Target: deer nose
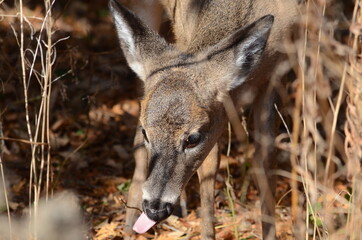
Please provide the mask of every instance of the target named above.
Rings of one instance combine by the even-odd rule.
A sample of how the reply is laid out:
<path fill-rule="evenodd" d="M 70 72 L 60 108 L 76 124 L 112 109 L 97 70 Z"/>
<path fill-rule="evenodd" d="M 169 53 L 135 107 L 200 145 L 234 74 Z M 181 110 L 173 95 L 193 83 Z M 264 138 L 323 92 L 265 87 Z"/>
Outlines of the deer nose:
<path fill-rule="evenodd" d="M 160 200 L 153 200 L 151 201 L 147 200 L 143 200 L 143 209 L 146 214 L 150 219 L 154 221 L 159 222 L 165 219 L 171 215 L 173 211 L 173 204 L 167 202 L 163 202 Z"/>

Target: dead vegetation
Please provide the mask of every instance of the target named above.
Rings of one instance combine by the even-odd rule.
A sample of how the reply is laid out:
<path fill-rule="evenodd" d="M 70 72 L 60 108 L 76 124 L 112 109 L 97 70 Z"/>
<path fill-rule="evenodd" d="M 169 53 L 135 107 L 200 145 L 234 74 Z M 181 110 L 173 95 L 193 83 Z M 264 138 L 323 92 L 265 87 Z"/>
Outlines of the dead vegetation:
<path fill-rule="evenodd" d="M 65 239 L 122 239 L 126 197 L 133 168 L 132 155 L 132 143 L 138 115 L 136 80 L 123 59 L 105 2 L 69 1 L 21 1 L 0 1 L 0 215 L 0 239 L 48 239 L 60 230 L 44 225 L 60 213 L 52 210 L 75 209 L 59 221 L 71 221 L 70 225 L 53 222 L 64 231 L 85 224 L 85 230 Z M 359 187 L 362 183 L 360 163 L 362 159 L 362 6 L 361 0 L 341 1 L 309 0 L 300 4 L 301 17 L 299 32 L 288 48 L 289 61 L 281 66 L 280 71 L 295 70 L 288 84 L 288 93 L 284 96 L 285 110 L 277 109 L 283 122 L 280 135 L 276 138 L 282 161 L 278 170 L 277 207 L 276 213 L 278 234 L 281 239 L 362 239 L 362 193 Z M 224 131 L 221 171 L 217 176 L 216 197 L 217 239 L 260 239 L 260 219 L 258 194 L 248 171 L 253 157 L 253 143 L 240 143 L 234 135 L 229 142 L 227 129 Z M 189 216 L 182 219 L 172 217 L 155 228 L 153 233 L 142 235 L 138 239 L 199 239 L 198 198 L 198 180 L 193 178 L 188 191 Z M 78 208 L 73 195 L 53 196 L 54 192 L 70 189 L 76 192 L 80 202 Z M 76 212 L 80 205 L 85 221 L 81 221 Z M 19 232 L 18 228 L 27 228 L 20 224 L 30 225 L 30 231 Z M 50 207 L 53 214 L 44 214 Z M 38 232 L 38 226 L 47 231 Z"/>

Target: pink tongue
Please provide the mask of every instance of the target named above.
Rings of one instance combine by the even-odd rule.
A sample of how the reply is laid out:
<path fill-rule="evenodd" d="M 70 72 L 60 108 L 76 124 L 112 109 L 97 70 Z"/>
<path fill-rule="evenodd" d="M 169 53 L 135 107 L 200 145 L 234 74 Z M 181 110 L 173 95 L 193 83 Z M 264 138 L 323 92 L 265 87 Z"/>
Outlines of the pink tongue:
<path fill-rule="evenodd" d="M 156 222 L 148 218 L 146 214 L 143 212 L 137 220 L 133 227 L 133 230 L 140 234 L 144 233 L 149 230 L 152 226 L 156 224 Z"/>

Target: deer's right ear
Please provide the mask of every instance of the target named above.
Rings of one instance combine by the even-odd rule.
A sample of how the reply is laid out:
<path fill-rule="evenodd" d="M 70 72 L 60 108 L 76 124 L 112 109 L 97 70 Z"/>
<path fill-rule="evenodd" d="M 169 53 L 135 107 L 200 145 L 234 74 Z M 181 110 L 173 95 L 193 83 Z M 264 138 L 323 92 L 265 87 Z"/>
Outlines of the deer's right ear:
<path fill-rule="evenodd" d="M 109 0 L 109 7 L 112 14 L 120 42 L 121 47 L 125 56 L 129 66 L 138 76 L 141 80 L 145 80 L 150 69 L 148 69 L 148 64 L 152 58 L 155 58 L 171 47 L 166 41 L 155 32 L 147 26 L 133 13 L 124 7 L 116 0 Z"/>
<path fill-rule="evenodd" d="M 222 76 L 215 80 L 218 84 L 217 92 L 221 93 L 221 97 L 225 96 L 224 93 L 239 87 L 244 83 L 249 75 L 258 64 L 267 45 L 267 43 L 273 24 L 275 18 L 271 15 L 267 15 L 246 26 L 240 28 L 203 53 L 212 65 L 210 66 L 215 70 L 216 69 Z"/>

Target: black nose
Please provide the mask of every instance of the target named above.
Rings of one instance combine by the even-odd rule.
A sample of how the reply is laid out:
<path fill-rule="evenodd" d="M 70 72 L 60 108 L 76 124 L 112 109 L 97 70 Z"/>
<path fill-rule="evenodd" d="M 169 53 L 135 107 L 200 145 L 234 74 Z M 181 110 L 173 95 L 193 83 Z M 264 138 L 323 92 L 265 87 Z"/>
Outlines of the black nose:
<path fill-rule="evenodd" d="M 144 200 L 143 203 L 143 209 L 146 214 L 150 219 L 154 221 L 159 222 L 165 219 L 171 215 L 173 211 L 173 204 L 165 202 L 163 202 L 160 200 L 151 200 L 153 201 Z"/>

